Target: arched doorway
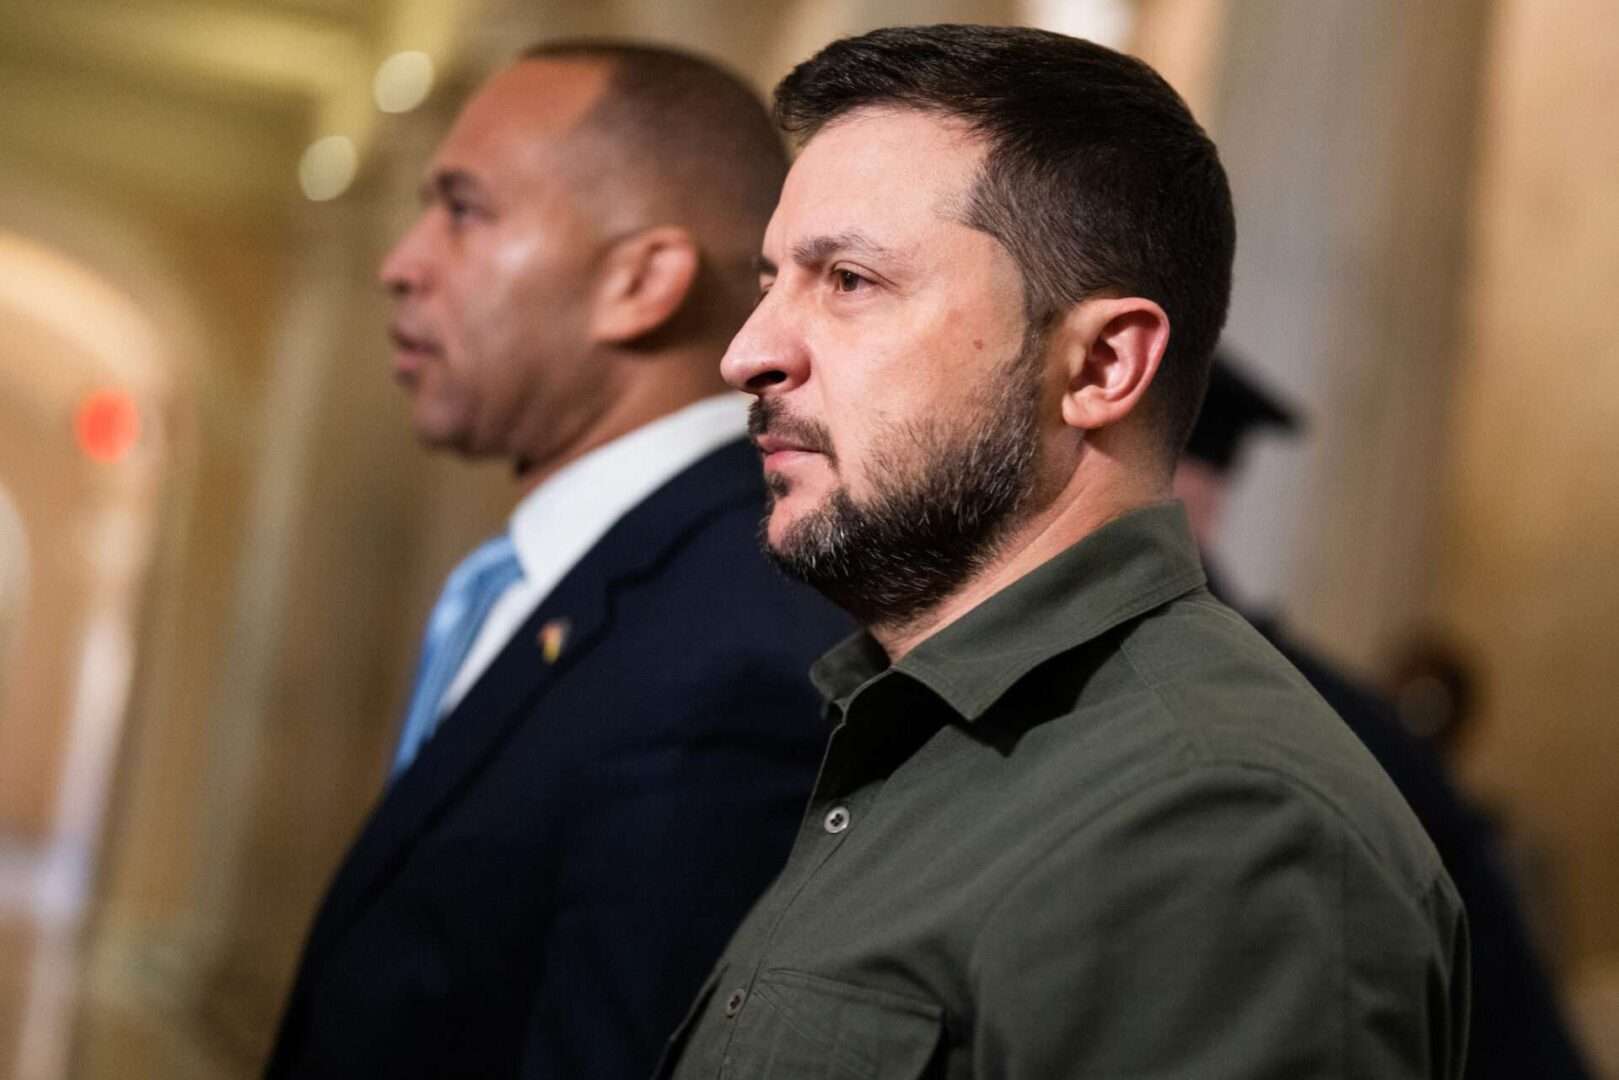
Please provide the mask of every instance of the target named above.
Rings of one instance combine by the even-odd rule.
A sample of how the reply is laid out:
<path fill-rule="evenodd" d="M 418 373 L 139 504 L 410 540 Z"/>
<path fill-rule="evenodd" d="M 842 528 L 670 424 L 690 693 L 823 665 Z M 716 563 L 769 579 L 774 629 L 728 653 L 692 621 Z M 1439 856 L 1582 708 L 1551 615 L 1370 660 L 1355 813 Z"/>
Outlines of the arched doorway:
<path fill-rule="evenodd" d="M 58 1073 L 76 968 L 73 955 L 89 900 L 92 871 L 126 714 L 134 665 L 136 615 L 157 522 L 159 487 L 166 461 L 170 384 L 161 332 L 132 299 L 92 271 L 42 244 L 0 231 L 0 486 L 10 507 L 0 522 L 0 919 L 13 958 L 0 999 L 0 1042 L 20 1078 Z"/>

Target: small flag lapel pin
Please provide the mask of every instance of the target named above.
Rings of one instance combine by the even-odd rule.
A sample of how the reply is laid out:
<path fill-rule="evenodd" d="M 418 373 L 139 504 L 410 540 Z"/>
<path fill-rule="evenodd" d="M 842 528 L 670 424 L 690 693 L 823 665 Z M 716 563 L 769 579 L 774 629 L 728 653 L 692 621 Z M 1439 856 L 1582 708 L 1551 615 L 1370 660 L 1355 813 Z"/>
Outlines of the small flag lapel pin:
<path fill-rule="evenodd" d="M 554 664 L 562 653 L 569 629 L 569 621 L 563 617 L 546 622 L 539 632 L 537 641 L 546 664 Z"/>

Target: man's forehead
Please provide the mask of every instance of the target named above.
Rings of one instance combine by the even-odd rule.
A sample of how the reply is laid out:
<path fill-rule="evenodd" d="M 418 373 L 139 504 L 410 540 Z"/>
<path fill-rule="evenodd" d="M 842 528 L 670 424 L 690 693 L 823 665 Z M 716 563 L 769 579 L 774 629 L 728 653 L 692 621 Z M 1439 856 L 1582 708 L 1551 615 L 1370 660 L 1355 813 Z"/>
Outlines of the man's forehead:
<path fill-rule="evenodd" d="M 503 158 L 520 157 L 549 149 L 574 131 L 598 103 L 611 73 L 605 62 L 586 59 L 545 59 L 525 59 L 496 73 L 473 96 L 463 108 L 435 155 L 435 169 L 476 171 L 470 165 Z"/>
<path fill-rule="evenodd" d="M 984 156 L 984 142 L 961 121 L 912 109 L 860 109 L 827 125 L 808 142 L 791 169 L 765 239 L 766 255 L 793 257 L 801 251 L 825 248 L 832 238 L 849 238 L 868 248 L 900 251 L 909 246 L 905 237 L 935 224 L 958 225 Z"/>

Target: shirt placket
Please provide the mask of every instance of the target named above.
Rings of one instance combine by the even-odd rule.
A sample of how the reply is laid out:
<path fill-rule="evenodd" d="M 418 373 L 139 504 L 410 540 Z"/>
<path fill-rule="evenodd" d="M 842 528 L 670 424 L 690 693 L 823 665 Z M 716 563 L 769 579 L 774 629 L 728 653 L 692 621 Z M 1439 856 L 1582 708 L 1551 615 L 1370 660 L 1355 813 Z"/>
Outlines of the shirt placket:
<path fill-rule="evenodd" d="M 709 1008 L 717 1011 L 724 1028 L 720 1076 L 729 1077 L 732 1047 L 737 1031 L 737 1023 L 751 998 L 760 974 L 768 966 L 785 916 L 810 893 L 815 878 L 858 827 L 874 801 L 881 784 L 855 781 L 859 763 L 849 751 L 857 742 L 844 719 L 834 728 L 817 782 L 777 891 L 782 900 L 760 921 L 767 927 L 749 965 L 733 974 L 716 991 Z M 834 712 L 848 713 L 834 705 Z"/>

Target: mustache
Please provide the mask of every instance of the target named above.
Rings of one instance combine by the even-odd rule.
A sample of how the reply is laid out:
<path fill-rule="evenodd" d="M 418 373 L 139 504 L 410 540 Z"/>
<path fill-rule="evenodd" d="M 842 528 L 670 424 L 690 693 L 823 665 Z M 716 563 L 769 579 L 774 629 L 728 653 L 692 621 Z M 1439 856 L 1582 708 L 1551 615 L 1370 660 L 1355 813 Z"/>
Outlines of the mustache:
<path fill-rule="evenodd" d="M 754 438 L 769 435 L 787 440 L 806 449 L 826 456 L 830 463 L 835 464 L 837 460 L 829 430 L 818 422 L 790 414 L 780 400 L 756 398 L 748 410 L 748 434 Z"/>

